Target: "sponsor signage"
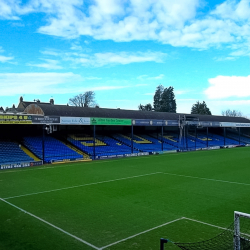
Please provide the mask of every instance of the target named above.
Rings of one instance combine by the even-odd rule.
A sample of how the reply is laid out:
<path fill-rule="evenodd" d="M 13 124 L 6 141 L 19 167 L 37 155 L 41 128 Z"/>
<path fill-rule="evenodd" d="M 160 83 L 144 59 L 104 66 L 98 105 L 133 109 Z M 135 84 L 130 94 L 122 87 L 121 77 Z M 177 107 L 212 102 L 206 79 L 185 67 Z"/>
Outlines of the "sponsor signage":
<path fill-rule="evenodd" d="M 250 127 L 250 123 L 235 123 L 225 122 L 221 122 L 220 125 L 222 127 Z"/>
<path fill-rule="evenodd" d="M 208 127 L 218 127 L 220 126 L 220 122 L 216 122 L 204 121 L 186 121 L 186 124 L 189 125 L 199 126 Z"/>
<path fill-rule="evenodd" d="M 166 151 L 163 151 L 163 154 L 173 153 L 177 153 L 177 150 L 170 150 Z"/>
<path fill-rule="evenodd" d="M 165 120 L 164 122 L 164 126 L 179 126 L 179 121 L 177 120 Z"/>
<path fill-rule="evenodd" d="M 250 123 L 236 123 L 236 127 L 250 127 Z"/>
<path fill-rule="evenodd" d="M 140 120 L 136 119 L 138 120 L 133 120 L 132 123 L 134 126 L 150 126 L 150 122 L 152 122 L 152 121 L 144 119 L 138 119 Z"/>
<path fill-rule="evenodd" d="M 32 116 L 28 115 L 0 115 L 0 124 L 32 124 Z"/>
<path fill-rule="evenodd" d="M 99 156 L 96 156 L 96 160 L 110 159 L 115 158 L 131 157 L 141 156 L 145 156 L 151 154 L 148 152 L 142 152 L 140 153 L 123 154 L 115 155 Z"/>
<path fill-rule="evenodd" d="M 110 118 L 90 118 L 90 124 L 93 125 L 119 125 L 117 126 L 121 125 L 130 126 L 131 124 L 131 119 L 126 119 Z"/>
<path fill-rule="evenodd" d="M 68 159 L 54 160 L 49 161 L 52 163 L 54 163 L 66 162 L 75 161 L 79 161 L 84 159 L 82 158 L 70 158 Z"/>
<path fill-rule="evenodd" d="M 220 146 L 211 146 L 213 147 L 209 147 L 208 150 L 213 150 L 220 149 Z"/>
<path fill-rule="evenodd" d="M 43 165 L 43 161 L 37 161 L 33 162 L 30 162 L 30 166 L 39 166 Z"/>
<path fill-rule="evenodd" d="M 133 120 L 132 123 L 133 125 L 138 126 L 160 126 L 164 125 L 164 121 L 162 120 L 154 120 L 140 119 L 136 119 L 138 120 Z"/>
<path fill-rule="evenodd" d="M 60 117 L 60 124 L 65 125 L 90 125 L 90 118 L 88 117 Z"/>
<path fill-rule="evenodd" d="M 60 117 L 58 116 L 32 116 L 32 123 L 35 124 L 60 124 Z"/>
<path fill-rule="evenodd" d="M 176 120 L 157 120 L 141 119 L 135 119 L 137 120 L 133 120 L 132 123 L 135 126 L 178 126 L 179 124 L 180 123 Z"/>
<path fill-rule="evenodd" d="M 236 124 L 235 123 L 225 122 L 221 122 L 220 125 L 222 127 L 236 127 Z"/>
<path fill-rule="evenodd" d="M 17 168 L 21 168 L 33 166 L 39 166 L 43 164 L 43 162 L 41 161 L 38 161 L 34 162 L 24 162 L 18 163 L 2 164 L 0 166 L 0 170 L 11 169 Z"/>

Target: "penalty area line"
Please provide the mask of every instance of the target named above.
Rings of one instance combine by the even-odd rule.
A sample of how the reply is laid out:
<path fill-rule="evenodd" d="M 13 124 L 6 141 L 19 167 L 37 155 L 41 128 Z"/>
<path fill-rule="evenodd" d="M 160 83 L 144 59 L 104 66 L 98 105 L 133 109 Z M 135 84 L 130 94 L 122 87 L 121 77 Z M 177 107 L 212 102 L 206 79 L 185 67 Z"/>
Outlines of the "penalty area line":
<path fill-rule="evenodd" d="M 31 217 L 35 218 L 40 221 L 52 227 L 73 238 L 95 249 L 99 250 L 101 249 L 88 242 L 68 232 L 56 226 L 41 218 L 21 208 L 9 202 L 2 198 L 0 198 L 0 200 L 17 209 L 21 211 L 26 214 L 30 215 Z"/>
<path fill-rule="evenodd" d="M 177 174 L 165 172 L 163 172 L 163 174 L 168 175 L 176 176 L 180 177 L 191 178 L 203 180 L 209 181 L 213 181 L 225 183 L 234 184 L 241 185 L 250 186 L 250 183 L 243 183 L 230 181 L 215 179 L 200 177 L 192 176 Z"/>
<path fill-rule="evenodd" d="M 163 224 L 152 228 L 136 234 L 123 239 L 110 244 L 102 247 L 99 249 L 102 250 L 114 245 L 118 244 L 127 240 L 138 236 L 146 233 L 159 228 L 167 225 L 178 221 L 184 219 L 185 219 L 185 217 L 181 217 L 181 218 L 176 219 Z"/>
<path fill-rule="evenodd" d="M 201 221 L 186 217 L 183 217 L 183 219 L 189 220 L 195 222 L 206 225 L 220 229 L 225 230 L 229 229 L 227 228 L 226 228 L 218 226 L 208 223 Z"/>

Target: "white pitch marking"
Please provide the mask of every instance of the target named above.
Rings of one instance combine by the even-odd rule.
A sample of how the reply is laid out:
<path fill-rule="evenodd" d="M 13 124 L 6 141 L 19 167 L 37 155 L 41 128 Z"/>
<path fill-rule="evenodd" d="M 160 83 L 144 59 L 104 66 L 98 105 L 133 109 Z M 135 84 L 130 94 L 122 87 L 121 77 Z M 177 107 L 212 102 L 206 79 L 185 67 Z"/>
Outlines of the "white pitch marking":
<path fill-rule="evenodd" d="M 71 234 L 68 232 L 52 224 L 37 216 L 11 203 L 2 198 L 0 198 L 0 200 L 21 211 L 31 216 L 48 225 L 54 228 L 71 237 L 91 247 L 95 249 L 99 250 L 101 249 L 84 240 L 72 234 Z"/>
<path fill-rule="evenodd" d="M 215 227 L 219 229 L 226 230 L 229 228 L 226 228 L 218 226 L 208 223 L 193 219 L 186 217 L 182 217 L 185 219 L 199 223 L 213 227 Z"/>
<path fill-rule="evenodd" d="M 144 231 L 134 235 L 128 237 L 123 239 L 110 244 L 102 247 L 99 249 L 102 250 L 111 246 L 115 245 L 119 243 L 127 240 L 138 236 L 140 235 L 151 231 L 164 226 L 175 222 L 180 220 L 185 219 L 185 217 L 181 217 L 181 218 L 176 219 L 172 221 L 170 221 L 161 225 L 155 227 Z"/>
<path fill-rule="evenodd" d="M 22 169 L 6 171 L 0 171 L 0 174 L 4 174 L 16 172 L 20 172 L 38 170 L 44 170 L 54 168 L 70 167 L 74 166 L 78 166 L 78 165 L 74 163 L 80 163 L 78 162 L 72 162 L 72 164 L 68 165 L 58 165 L 55 167 L 45 167 L 47 166 L 39 167 L 35 167 L 26 169 Z M 115 159 L 103 160 L 99 160 L 84 162 L 86 164 L 95 164 L 111 162 L 117 161 L 124 160 L 124 161 L 133 159 L 134 160 L 138 160 L 145 157 L 152 157 L 149 155 L 143 155 L 145 156 L 135 157 L 131 157 Z M 172 153 L 154 156 L 159 157 L 182 155 L 190 153 L 191 152 L 181 152 L 179 153 Z M 197 151 L 192 151 L 195 152 L 199 152 Z M 207 150 L 206 152 L 208 152 Z"/>
<path fill-rule="evenodd" d="M 161 172 L 154 172 L 156 173 L 151 173 L 147 174 L 134 176 L 130 177 L 126 177 L 117 179 L 110 180 L 98 182 L 85 184 L 74 186 L 68 187 L 57 189 L 56 189 L 45 191 L 40 192 L 32 193 L 21 195 L 9 197 L 4 198 L 5 200 L 15 198 L 27 196 L 33 195 L 46 193 L 58 191 L 70 189 L 75 188 L 87 186 L 95 185 L 99 184 L 112 182 L 116 181 L 129 179 L 141 177 L 157 174 L 163 173 Z"/>
<path fill-rule="evenodd" d="M 250 183 L 245 183 L 235 182 L 222 180 L 214 179 L 199 177 L 185 175 L 175 174 L 171 173 L 163 172 L 163 174 L 176 176 L 183 177 L 192 178 L 204 180 L 214 181 L 233 184 L 243 185 L 250 186 Z"/>

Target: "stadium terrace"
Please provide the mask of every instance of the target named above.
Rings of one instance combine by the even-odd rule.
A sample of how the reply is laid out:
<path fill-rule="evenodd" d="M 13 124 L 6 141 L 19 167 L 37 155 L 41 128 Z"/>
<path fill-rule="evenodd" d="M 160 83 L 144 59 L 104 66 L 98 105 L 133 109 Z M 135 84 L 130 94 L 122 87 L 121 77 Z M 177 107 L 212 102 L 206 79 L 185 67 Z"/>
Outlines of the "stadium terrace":
<path fill-rule="evenodd" d="M 72 161 L 84 161 L 135 156 L 199 150 L 204 150 L 248 146 L 250 142 L 250 120 L 240 117 L 215 116 L 211 115 L 195 115 L 176 113 L 142 111 L 100 108 L 78 107 L 63 105 L 55 105 L 53 98 L 47 103 L 38 101 L 27 102 L 21 97 L 18 107 L 0 111 L 0 124 L 1 128 L 0 141 L 1 152 L 0 159 L 0 169 L 33 166 L 50 163 L 56 163 Z"/>

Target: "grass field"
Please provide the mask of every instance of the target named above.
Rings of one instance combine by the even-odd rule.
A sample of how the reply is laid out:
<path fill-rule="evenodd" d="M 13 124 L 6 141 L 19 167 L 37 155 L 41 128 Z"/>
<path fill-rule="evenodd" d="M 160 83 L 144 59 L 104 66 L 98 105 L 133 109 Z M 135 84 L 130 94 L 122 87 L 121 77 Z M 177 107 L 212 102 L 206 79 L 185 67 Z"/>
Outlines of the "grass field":
<path fill-rule="evenodd" d="M 177 242 L 192 242 L 210 238 L 221 232 L 220 227 L 226 227 L 233 222 L 233 214 L 234 210 L 250 213 L 250 148 L 240 148 L 192 152 L 110 160 L 47 166 L 0 171 L 0 249 L 22 250 L 53 250 L 108 249 L 112 250 L 131 249 L 159 249 L 159 239 L 164 237 Z M 166 249 L 177 249 L 173 244 L 168 243 Z"/>

